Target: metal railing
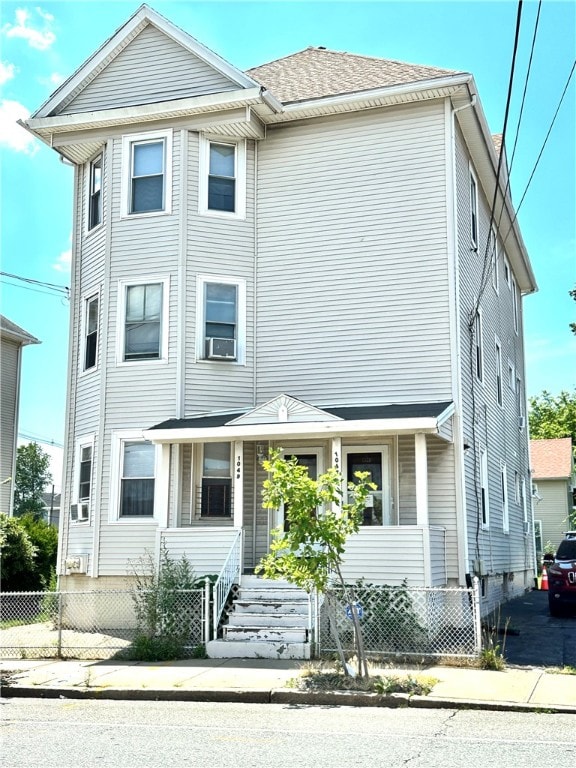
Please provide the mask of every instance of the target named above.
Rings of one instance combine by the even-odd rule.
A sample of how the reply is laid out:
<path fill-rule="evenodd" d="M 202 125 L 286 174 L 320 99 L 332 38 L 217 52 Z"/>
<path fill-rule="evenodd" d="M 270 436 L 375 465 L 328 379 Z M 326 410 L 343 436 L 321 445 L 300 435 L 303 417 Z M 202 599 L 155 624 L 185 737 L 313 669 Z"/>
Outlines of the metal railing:
<path fill-rule="evenodd" d="M 354 585 L 365 651 L 372 655 L 395 656 L 445 657 L 455 656 L 477 657 L 482 647 L 478 579 L 471 588 L 431 588 L 400 586 Z M 351 654 L 355 649 L 353 624 L 342 590 L 334 587 L 322 598 L 319 614 L 319 653 L 335 652 L 338 648 L 330 624 L 335 624 L 344 651 Z"/>
<path fill-rule="evenodd" d="M 214 638 L 217 637 L 218 625 L 233 584 L 239 581 L 241 568 L 242 538 L 242 532 L 239 528 L 231 546 L 228 554 L 213 588 L 213 624 L 212 629 Z"/>

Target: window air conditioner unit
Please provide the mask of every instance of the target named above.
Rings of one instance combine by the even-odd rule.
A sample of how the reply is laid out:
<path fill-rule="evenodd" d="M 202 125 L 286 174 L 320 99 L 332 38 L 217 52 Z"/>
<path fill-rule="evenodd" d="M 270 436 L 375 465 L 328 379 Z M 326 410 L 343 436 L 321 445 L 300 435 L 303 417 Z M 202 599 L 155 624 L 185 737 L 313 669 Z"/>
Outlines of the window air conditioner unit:
<path fill-rule="evenodd" d="M 525 418 L 524 416 L 520 416 L 518 421 L 519 427 L 520 430 L 524 429 L 525 425 Z"/>
<path fill-rule="evenodd" d="M 66 572 L 82 573 L 86 573 L 87 569 L 88 559 L 86 555 L 71 555 L 66 558 L 65 563 Z"/>
<path fill-rule="evenodd" d="M 236 360 L 236 340 L 228 338 L 215 338 L 213 337 L 208 339 L 208 359 Z"/>
<path fill-rule="evenodd" d="M 70 519 L 73 521 L 85 521 L 89 519 L 89 503 L 77 503 L 71 505 L 70 510 Z"/>

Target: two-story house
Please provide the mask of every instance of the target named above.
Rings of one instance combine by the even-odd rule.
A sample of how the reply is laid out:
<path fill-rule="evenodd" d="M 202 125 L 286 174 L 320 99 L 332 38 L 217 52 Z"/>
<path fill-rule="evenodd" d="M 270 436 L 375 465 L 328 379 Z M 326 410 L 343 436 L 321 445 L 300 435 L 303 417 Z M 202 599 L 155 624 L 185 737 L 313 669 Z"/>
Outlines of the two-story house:
<path fill-rule="evenodd" d="M 386 584 L 465 585 L 475 573 L 482 579 L 483 611 L 532 585 L 535 569 L 525 402 L 522 298 L 537 287 L 508 192 L 505 159 L 499 160 L 471 74 L 311 47 L 243 73 L 147 6 L 143 6 L 27 120 L 25 126 L 74 166 L 75 183 L 69 388 L 59 570 L 63 589 L 116 588 L 126 583 L 130 562 L 163 541 L 172 553 L 187 552 L 198 573 L 218 573 L 233 547 L 241 548 L 241 569 L 250 572 L 269 548 L 272 529 L 283 523 L 283 511 L 271 513 L 261 507 L 262 459 L 275 446 L 307 465 L 312 475 L 337 465 L 347 481 L 357 469 L 369 470 L 376 485 L 359 534 L 347 543 L 345 576 Z"/>

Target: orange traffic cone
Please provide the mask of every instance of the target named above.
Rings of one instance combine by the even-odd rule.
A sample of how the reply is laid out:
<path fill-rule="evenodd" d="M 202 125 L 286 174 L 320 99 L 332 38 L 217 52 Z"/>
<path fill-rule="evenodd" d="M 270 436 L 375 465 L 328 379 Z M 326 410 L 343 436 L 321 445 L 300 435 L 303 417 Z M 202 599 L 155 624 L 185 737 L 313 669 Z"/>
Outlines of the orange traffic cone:
<path fill-rule="evenodd" d="M 542 570 L 541 583 L 540 589 L 543 591 L 548 591 L 548 577 L 546 567 L 543 566 Z"/>

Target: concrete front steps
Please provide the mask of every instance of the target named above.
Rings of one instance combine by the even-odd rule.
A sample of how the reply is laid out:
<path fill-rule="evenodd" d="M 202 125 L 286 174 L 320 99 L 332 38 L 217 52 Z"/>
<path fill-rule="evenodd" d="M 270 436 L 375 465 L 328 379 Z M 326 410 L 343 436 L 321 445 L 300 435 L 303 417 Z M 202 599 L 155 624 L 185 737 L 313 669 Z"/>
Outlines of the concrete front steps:
<path fill-rule="evenodd" d="M 205 650 L 209 658 L 259 658 L 282 659 L 310 659 L 310 647 L 308 635 L 309 599 L 305 592 L 284 581 L 267 580 L 252 576 L 242 576 L 240 586 L 227 624 L 222 627 L 223 633 L 222 639 L 209 641 Z"/>

